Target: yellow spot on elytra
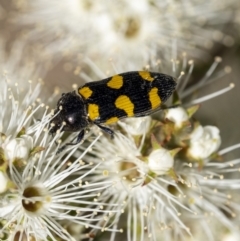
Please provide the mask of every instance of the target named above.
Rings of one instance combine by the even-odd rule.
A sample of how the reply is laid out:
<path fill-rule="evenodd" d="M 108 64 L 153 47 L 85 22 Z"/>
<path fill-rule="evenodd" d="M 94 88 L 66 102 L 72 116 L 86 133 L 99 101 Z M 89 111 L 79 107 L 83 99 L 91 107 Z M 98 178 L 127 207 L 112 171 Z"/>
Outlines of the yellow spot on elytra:
<path fill-rule="evenodd" d="M 116 76 L 113 76 L 107 84 L 108 87 L 115 89 L 120 89 L 123 85 L 123 77 L 119 75 L 114 75 Z"/>
<path fill-rule="evenodd" d="M 139 71 L 139 75 L 144 79 L 148 81 L 153 81 L 154 79 L 155 78 L 151 77 L 150 72 L 146 71 Z"/>
<path fill-rule="evenodd" d="M 88 107 L 88 114 L 90 119 L 93 120 L 97 119 L 99 116 L 99 106 L 95 104 L 89 104 Z"/>
<path fill-rule="evenodd" d="M 112 117 L 108 119 L 105 123 L 106 124 L 111 124 L 117 122 L 119 120 L 118 117 Z"/>
<path fill-rule="evenodd" d="M 78 92 L 80 92 L 78 93 L 86 99 L 88 99 L 92 94 L 92 90 L 88 87 L 82 87 L 84 88 L 79 88 Z"/>
<path fill-rule="evenodd" d="M 132 116 L 134 116 L 133 109 L 134 111 L 134 105 L 131 101 L 128 96 L 124 95 L 122 95 L 118 97 L 115 102 L 115 106 L 120 109 L 124 110 L 129 117 Z"/>
<path fill-rule="evenodd" d="M 151 89 L 149 93 L 149 99 L 151 103 L 152 107 L 152 109 L 154 109 L 160 106 L 161 102 L 161 100 L 158 94 L 158 88 L 155 87 Z"/>

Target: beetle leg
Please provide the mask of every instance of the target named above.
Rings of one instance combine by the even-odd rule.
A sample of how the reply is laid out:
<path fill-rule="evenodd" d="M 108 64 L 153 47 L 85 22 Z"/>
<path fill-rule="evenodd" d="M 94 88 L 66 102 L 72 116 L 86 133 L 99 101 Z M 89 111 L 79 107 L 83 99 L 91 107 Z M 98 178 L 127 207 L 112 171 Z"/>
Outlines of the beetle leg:
<path fill-rule="evenodd" d="M 114 131 L 107 127 L 99 125 L 100 124 L 96 124 L 99 128 L 111 136 L 112 139 L 114 136 Z"/>
<path fill-rule="evenodd" d="M 83 139 L 85 133 L 84 129 L 80 131 L 77 137 L 74 138 L 71 142 L 67 143 L 60 148 L 58 149 L 57 154 L 58 154 L 63 151 L 66 147 L 66 146 L 71 145 L 76 145 L 80 143 Z M 73 141 L 76 139 L 76 142 Z"/>
<path fill-rule="evenodd" d="M 74 145 L 80 143 L 83 139 L 85 133 L 84 129 L 80 131 L 77 137 L 76 143 L 74 143 Z"/>

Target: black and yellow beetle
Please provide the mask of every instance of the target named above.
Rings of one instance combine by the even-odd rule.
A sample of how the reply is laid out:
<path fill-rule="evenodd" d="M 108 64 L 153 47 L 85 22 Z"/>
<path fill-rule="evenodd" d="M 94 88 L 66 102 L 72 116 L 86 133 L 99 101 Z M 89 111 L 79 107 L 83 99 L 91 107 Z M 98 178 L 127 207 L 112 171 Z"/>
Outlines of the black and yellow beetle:
<path fill-rule="evenodd" d="M 114 132 L 110 129 L 102 124 L 106 125 L 114 123 L 121 119 L 129 117 L 139 117 L 148 115 L 161 109 L 162 105 L 171 95 L 175 89 L 176 85 L 176 82 L 174 78 L 168 75 L 160 73 L 144 71 L 133 71 L 119 74 L 99 81 L 86 83 L 76 91 L 63 94 L 57 103 L 57 107 L 54 112 L 55 115 L 51 121 L 51 126 L 50 133 L 53 134 L 61 128 L 62 131 L 73 132 L 79 132 L 75 144 L 79 143 L 83 138 L 85 129 L 94 124 L 104 131 L 113 136 Z"/>

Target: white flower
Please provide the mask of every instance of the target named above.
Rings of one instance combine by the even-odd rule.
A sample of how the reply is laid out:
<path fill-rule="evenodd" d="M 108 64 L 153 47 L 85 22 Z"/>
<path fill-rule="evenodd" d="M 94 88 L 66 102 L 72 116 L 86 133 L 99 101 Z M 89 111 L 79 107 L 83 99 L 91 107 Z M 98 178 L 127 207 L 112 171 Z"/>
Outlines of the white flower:
<path fill-rule="evenodd" d="M 240 182 L 238 178 L 238 174 L 240 165 L 240 158 L 233 159 L 235 160 L 221 162 L 217 161 L 213 161 L 205 163 L 200 172 L 198 163 L 191 163 L 187 165 L 184 163 L 174 170 L 184 179 L 180 182 L 184 185 L 178 185 L 178 190 L 175 188 L 170 191 L 181 199 L 183 205 L 185 205 L 195 213 L 195 217 L 190 223 L 188 213 L 182 213 L 182 220 L 186 219 L 188 223 L 195 240 L 204 240 L 202 239 L 211 240 L 222 240 L 223 236 L 228 232 L 232 233 L 239 232 L 238 223 L 238 216 L 240 208 L 238 192 L 235 191 L 240 189 Z M 235 149 L 240 147 L 240 144 L 239 144 L 218 152 L 223 155 Z"/>
<path fill-rule="evenodd" d="M 41 102 L 39 96 L 43 82 L 39 74 L 41 71 L 42 77 L 45 73 L 47 71 L 40 67 L 36 67 L 34 61 L 29 59 L 27 55 L 25 55 L 26 58 L 22 59 L 23 46 L 23 42 L 17 42 L 11 52 L 9 58 L 0 58 L 0 81 L 1 85 L 0 92 L 0 131 L 6 137 L 0 139 L 0 144 L 7 143 L 13 139 L 18 137 L 17 136 L 22 129 L 23 128 L 27 128 L 29 124 L 31 117 L 32 112 L 42 108 Z M 4 44 L 0 41 L 0 49 L 4 48 Z"/>
<path fill-rule="evenodd" d="M 205 240 L 214 240 L 212 227 L 209 223 L 209 215 L 224 227 L 230 228 L 234 226 L 235 221 L 228 217 L 228 215 L 224 215 L 223 211 L 240 210 L 237 204 L 230 205 L 232 200 L 228 194 L 230 188 L 233 193 L 235 188 L 239 188 L 239 181 L 228 179 L 222 180 L 222 174 L 230 163 L 221 166 L 217 163 L 209 162 L 204 163 L 204 167 L 200 167 L 199 163 L 188 163 L 189 159 L 185 160 L 181 154 L 175 158 L 173 164 L 170 164 L 173 171 L 166 175 L 160 175 L 149 168 L 148 158 L 141 158 L 141 155 L 146 156 L 151 154 L 148 131 L 145 140 L 142 135 L 138 141 L 134 142 L 135 138 L 123 127 L 124 131 L 128 132 L 129 135 L 125 136 L 116 133 L 113 140 L 102 137 L 89 154 L 91 155 L 86 160 L 96 163 L 102 162 L 92 178 L 92 180 L 103 180 L 112 181 L 112 187 L 103 191 L 99 199 L 104 202 L 115 203 L 123 207 L 126 218 L 126 229 L 128 241 L 136 240 L 159 239 L 166 240 L 176 237 L 176 240 L 192 240 L 186 233 L 196 236 L 198 231 L 208 238 Z M 197 90 L 214 81 L 213 71 L 221 61 L 218 56 L 203 78 L 197 81 L 198 84 L 185 88 L 191 75 L 194 65 L 193 61 L 188 62 L 184 53 L 182 62 L 177 59 L 172 61 L 173 76 L 181 76 L 178 81 L 177 90 L 181 101 L 181 96 L 194 99 L 197 104 L 217 96 L 231 89 L 231 86 L 198 99 L 193 94 Z M 171 140 L 162 138 L 166 134 L 163 132 L 158 133 L 158 128 L 153 131 L 160 143 L 169 147 L 176 145 L 175 135 Z M 170 64 L 163 61 L 156 61 L 157 67 L 157 71 L 171 73 Z M 216 78 L 230 72 L 230 68 L 226 68 L 216 73 Z M 115 227 L 122 228 L 120 220 L 121 216 L 119 213 L 115 218 Z M 196 106 L 192 106 L 185 111 L 189 114 L 188 120 L 196 110 Z M 238 175 L 238 165 L 232 169 L 233 175 Z M 211 186 L 211 182 L 219 187 L 221 190 L 215 190 Z M 180 116 L 177 120 L 184 118 L 185 114 L 180 111 Z M 191 105 L 192 103 L 182 101 L 183 105 Z M 148 68 L 154 71 L 154 64 Z M 184 143 L 179 142 L 181 147 L 185 148 Z M 112 234 L 112 241 L 116 234 Z M 157 159 L 153 159 L 155 165 Z M 203 231 L 207 230 L 206 236 Z M 181 71 L 185 70 L 185 75 Z M 225 171 L 229 172 L 231 168 Z M 122 72 L 121 68 L 118 72 Z M 160 171 L 162 167 L 160 164 Z"/>
<path fill-rule="evenodd" d="M 93 150 L 89 152 L 90 156 L 86 157 L 86 160 L 96 163 L 102 162 L 96 170 L 92 180 L 106 182 L 112 181 L 112 185 L 103 189 L 99 198 L 103 203 L 116 204 L 123 209 L 122 212 L 127 211 L 127 225 L 126 229 L 128 237 L 135 235 L 137 240 L 143 240 L 144 233 L 147 232 L 147 235 L 154 236 L 156 232 L 153 227 L 155 223 L 161 223 L 166 226 L 170 219 L 172 223 L 176 223 L 176 233 L 182 229 L 188 232 L 187 227 L 183 224 L 178 216 L 178 205 L 184 208 L 177 198 L 173 197 L 167 190 L 167 185 L 176 182 L 168 176 L 164 177 L 158 174 L 152 178 L 147 160 L 141 160 L 141 155 L 142 145 L 137 146 L 132 137 L 127 137 L 119 133 L 115 133 L 114 140 L 109 140 L 103 136 L 94 146 Z M 120 223 L 121 212 L 114 217 L 115 228 L 121 228 L 121 221 Z M 164 173 L 171 166 L 164 162 L 164 166 L 156 170 Z M 115 236 L 114 232 L 111 236 L 113 241 Z M 136 233 L 136 227 L 138 227 L 138 233 Z M 75 153 L 77 157 L 79 153 Z M 129 241 L 133 239 L 128 238 Z M 169 158 L 167 154 L 165 154 Z"/>
<path fill-rule="evenodd" d="M 58 149 L 55 145 L 55 139 L 60 137 L 58 133 L 53 140 L 49 141 L 49 133 L 45 130 L 50 116 L 43 116 L 42 122 L 30 126 L 26 131 L 26 135 L 30 135 L 33 139 L 33 143 L 38 143 L 39 149 L 35 154 L 27 155 L 25 166 L 19 171 L 12 162 L 8 163 L 9 169 L 8 173 L 10 181 L 15 185 L 14 189 L 9 189 L 10 195 L 3 196 L 0 202 L 0 215 L 5 220 L 5 224 L 2 229 L 2 233 L 8 233 L 7 230 L 8 225 L 12 225 L 12 240 L 14 240 L 19 231 L 23 230 L 27 238 L 31 236 L 37 240 L 46 240 L 48 236 L 53 240 L 57 240 L 57 237 L 67 240 L 72 240 L 71 235 L 62 227 L 61 222 L 66 221 L 72 222 L 92 228 L 102 228 L 101 223 L 107 224 L 105 216 L 108 217 L 107 204 L 100 203 L 96 200 L 102 187 L 102 183 L 91 183 L 85 182 L 84 178 L 95 169 L 91 164 L 85 164 L 80 160 L 97 140 L 98 136 L 90 145 L 77 159 L 69 160 L 78 147 L 74 145 L 66 154 L 66 150 L 57 155 L 55 154 Z M 69 142 L 72 138 L 69 137 L 65 142 Z M 85 168 L 90 166 L 89 171 Z M 94 218 L 94 214 L 99 214 Z M 108 183 L 104 182 L 105 186 Z"/>
<path fill-rule="evenodd" d="M 131 135 L 141 135 L 146 134 L 149 130 L 151 122 L 151 117 L 147 116 L 146 117 L 132 118 L 128 118 L 122 121 L 119 121 L 118 123 L 121 127 L 125 129 L 125 131 Z"/>
<path fill-rule="evenodd" d="M 214 126 L 208 126 L 202 127 L 204 126 L 198 126 L 193 132 L 190 136 L 190 146 L 188 150 L 188 154 L 192 157 L 198 159 L 205 159 L 209 157 L 212 154 L 217 151 L 221 143 L 221 141 L 220 132 L 218 128 Z"/>
<path fill-rule="evenodd" d="M 21 137 L 10 140 L 6 145 L 3 145 L 7 159 L 12 160 L 15 158 L 27 159 L 33 147 L 33 140 L 31 136 L 26 135 L 22 135 Z"/>
<path fill-rule="evenodd" d="M 187 113 L 185 109 L 181 107 L 177 107 L 175 108 L 171 108 L 166 111 L 166 113 L 165 118 L 166 118 L 175 123 L 175 125 L 177 128 L 181 128 L 183 123 L 187 121 L 189 118 Z"/>
<path fill-rule="evenodd" d="M 91 1 L 85 0 L 81 1 L 75 0 L 67 1 L 69 0 L 63 0 L 60 2 L 56 0 L 48 1 L 44 0 L 42 1 L 35 1 L 30 3 L 26 9 L 25 5 L 16 3 L 26 14 L 20 14 L 14 19 L 15 23 L 24 25 L 33 24 L 31 23 L 41 24 L 28 34 L 28 40 L 37 42 L 41 49 L 41 51 L 48 55 L 61 57 L 64 55 L 75 54 L 75 51 L 87 51 L 84 48 L 92 42 L 92 48 L 87 50 L 92 54 L 92 50 L 95 46 L 99 46 L 96 41 L 97 37 L 96 33 L 101 24 L 101 13 L 104 7 L 104 1 Z M 43 37 L 41 42 L 36 41 L 43 36 Z M 69 16 L 66 18 L 62 16 Z"/>
<path fill-rule="evenodd" d="M 0 194 L 6 191 L 7 190 L 7 186 L 8 180 L 6 176 L 3 172 L 0 171 Z"/>
<path fill-rule="evenodd" d="M 45 240 L 49 237 L 56 241 L 58 236 L 63 239 L 72 240 L 71 236 L 61 225 L 61 220 L 74 222 L 80 225 L 86 225 L 93 228 L 98 228 L 98 223 L 92 225 L 89 221 L 91 220 L 100 222 L 101 217 L 95 218 L 87 215 L 88 212 L 97 212 L 98 214 L 106 212 L 97 207 L 101 205 L 97 201 L 87 200 L 91 197 L 93 198 L 98 196 L 98 193 L 101 189 L 101 184 L 93 183 L 90 184 L 84 183 L 84 176 L 88 175 L 94 168 L 84 171 L 86 168 L 80 161 L 84 154 L 80 156 L 71 163 L 69 159 L 72 154 L 77 148 L 76 145 L 68 155 L 63 154 L 56 155 L 57 150 L 52 142 L 47 141 L 47 132 L 40 143 L 51 147 L 52 151 L 47 150 L 35 155 L 29 159 L 24 169 L 23 173 L 19 172 L 13 165 L 9 164 L 9 174 L 11 181 L 17 186 L 11 191 L 11 195 L 4 197 L 0 203 L 1 217 L 6 221 L 6 225 L 2 228 L 5 232 L 7 226 L 14 222 L 13 231 L 17 233 L 20 226 L 28 237 L 32 235 L 36 240 L 41 239 Z M 76 175 L 75 179 L 70 177 Z M 82 171 L 82 175 L 77 174 Z M 99 190 L 94 193 L 94 189 Z"/>
<path fill-rule="evenodd" d="M 64 222 L 72 222 L 85 227 L 89 228 L 89 233 L 96 229 L 108 228 L 108 219 L 110 221 L 114 212 L 109 213 L 108 208 L 109 204 L 105 203 L 99 203 L 97 198 L 103 187 L 103 183 L 90 183 L 85 180 L 87 175 L 94 171 L 96 167 L 89 164 L 84 164 L 81 159 L 98 139 L 98 137 L 93 141 L 90 144 L 76 159 L 72 155 L 79 147 L 75 145 L 57 154 L 59 146 L 56 146 L 56 140 L 63 134 L 57 132 L 53 139 L 49 134 L 49 127 L 50 114 L 47 114 L 48 106 L 44 111 L 42 110 L 43 104 L 36 104 L 38 97 L 38 93 L 39 87 L 19 90 L 17 86 L 11 86 L 5 78 L 0 78 L 1 87 L 0 92 L 0 104 L 1 114 L 5 117 L 0 119 L 1 134 L 0 138 L 1 164 L 4 163 L 7 168 L 3 168 L 4 172 L 3 175 L 7 174 L 10 185 L 6 189 L 6 180 L 1 175 L 1 190 L 5 192 L 1 195 L 0 204 L 1 230 L 1 235 L 6 236 L 8 241 L 13 241 L 26 238 L 26 239 L 43 240 L 50 239 L 54 241 L 59 239 L 68 240 L 73 240 L 72 236 L 64 229 Z M 72 137 L 68 136 L 65 141 L 72 142 Z M 111 183 L 104 182 L 104 185 L 111 185 Z M 36 117 L 41 119 L 36 122 Z M 111 208 L 115 204 L 110 204 Z M 22 159 L 15 162 L 18 158 Z M 118 212 L 117 208 L 113 211 Z M 117 231 L 110 228 L 109 230 Z"/>
<path fill-rule="evenodd" d="M 27 128 L 36 120 L 33 116 L 35 112 L 41 109 L 44 105 L 40 103 L 38 98 L 41 86 L 40 83 L 32 85 L 31 81 L 27 82 L 22 81 L 20 87 L 17 82 L 21 79 L 16 78 L 18 77 L 4 70 L 0 77 L 0 82 L 1 86 L 0 91 L 0 140 L 1 166 L 2 170 L 6 170 L 9 161 L 13 161 L 17 159 L 22 159 L 22 163 L 25 162 L 27 157 L 30 153 L 33 143 L 32 137 L 25 135 Z M 13 65 L 10 59 L 2 66 L 10 70 L 18 68 L 17 64 Z M 28 74 L 30 75 L 33 71 L 30 67 L 27 74 L 27 71 L 20 70 L 15 72 L 19 73 L 19 78 Z M 19 57 L 20 56 L 16 56 L 16 63 Z M 14 57 L 15 55 L 11 56 Z"/>
<path fill-rule="evenodd" d="M 103 170 L 103 174 L 102 179 L 105 175 L 114 182 L 114 188 L 119 191 L 119 190 L 124 191 L 127 189 L 131 189 L 135 186 L 140 185 L 144 182 L 144 177 L 143 173 L 147 172 L 148 169 L 146 164 L 145 164 L 137 157 L 141 156 L 140 149 L 136 147 L 135 143 L 133 142 L 132 138 L 128 138 L 120 134 L 115 134 L 113 142 L 109 142 L 109 140 L 103 137 L 101 139 L 94 147 L 92 153 L 96 155 L 97 159 L 95 158 L 90 158 L 90 160 L 97 163 L 99 157 L 104 163 L 99 167 Z"/>
<path fill-rule="evenodd" d="M 187 2 L 172 0 L 166 2 L 158 1 L 153 3 L 147 0 L 129 1 L 125 0 L 121 1 L 96 1 L 84 0 L 80 1 L 76 0 L 63 0 L 60 2 L 56 0 L 49 1 L 43 0 L 36 0 L 21 4 L 16 0 L 16 6 L 22 10 L 22 14 L 18 14 L 15 18 L 15 24 L 37 25 L 29 34 L 29 39 L 34 40 L 40 39 L 39 44 L 45 43 L 47 51 L 52 54 L 73 54 L 81 50 L 87 56 L 97 59 L 102 59 L 120 55 L 118 62 L 126 66 L 126 60 L 130 64 L 133 60 L 136 62 L 140 60 L 145 62 L 149 59 L 165 51 L 158 51 L 158 49 L 168 49 L 171 45 L 173 40 L 177 40 L 182 48 L 191 50 L 195 46 L 200 46 L 198 52 L 192 51 L 188 52 L 200 55 L 204 47 L 211 48 L 214 41 L 222 42 L 227 45 L 233 45 L 234 39 L 229 36 L 224 36 L 222 30 L 226 24 L 232 21 L 232 10 L 237 4 L 237 0 L 223 1 L 220 5 L 217 1 L 206 2 L 201 0 L 194 2 L 189 1 Z M 207 9 L 207 14 L 202 15 L 202 9 Z"/>
<path fill-rule="evenodd" d="M 170 152 L 167 150 L 163 148 L 159 148 L 161 149 L 154 150 L 148 157 L 148 165 L 151 170 L 159 175 L 161 175 L 165 174 L 172 168 L 174 163 L 174 159 Z"/>
<path fill-rule="evenodd" d="M 94 146 L 86 160 L 96 163 L 102 162 L 96 170 L 94 175 L 89 180 L 113 182 L 111 186 L 104 188 L 99 197 L 99 201 L 117 204 L 126 213 L 126 217 L 128 241 L 133 241 L 131 237 L 135 236 L 137 240 L 144 240 L 148 237 L 158 237 L 159 229 L 164 240 L 174 233 L 181 240 L 187 233 L 195 234 L 200 230 L 209 230 L 206 234 L 207 240 L 211 240 L 213 231 L 207 222 L 211 218 L 223 226 L 234 230 L 234 220 L 229 219 L 228 215 L 224 215 L 222 209 L 234 216 L 233 209 L 239 210 L 239 205 L 232 200 L 231 195 L 228 194 L 229 189 L 240 188 L 240 182 L 230 178 L 224 178 L 225 173 L 237 173 L 240 165 L 239 159 L 228 163 L 208 162 L 199 172 L 199 166 L 191 164 L 187 165 L 185 161 L 180 159 L 173 160 L 171 151 L 161 150 L 156 150 L 152 151 L 147 159 L 141 159 L 141 154 L 142 146 L 137 147 L 132 138 L 124 136 L 119 133 L 115 133 L 114 139 L 110 140 L 103 136 Z M 162 176 L 169 168 L 173 168 L 178 182 L 169 178 L 169 175 Z M 114 218 L 115 228 L 122 228 L 120 220 L 121 215 L 117 214 Z M 163 157 L 170 162 L 164 162 L 164 167 L 156 161 Z M 153 163 L 153 172 L 158 175 L 149 175 L 149 164 Z M 111 234 L 112 240 L 114 240 L 115 234 Z M 199 224 L 195 230 L 197 223 Z"/>

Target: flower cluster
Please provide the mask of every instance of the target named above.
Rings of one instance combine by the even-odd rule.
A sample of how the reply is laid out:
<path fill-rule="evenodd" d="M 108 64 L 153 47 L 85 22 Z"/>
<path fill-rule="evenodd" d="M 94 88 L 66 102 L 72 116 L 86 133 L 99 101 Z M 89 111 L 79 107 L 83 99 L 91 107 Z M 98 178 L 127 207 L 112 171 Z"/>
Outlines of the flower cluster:
<path fill-rule="evenodd" d="M 73 146 L 70 151 L 58 153 L 59 144 L 57 140 L 62 135 L 59 131 L 53 139 L 49 134 L 49 122 L 51 115 L 48 111 L 49 107 L 44 108 L 44 104 L 38 101 L 38 86 L 20 91 L 17 85 L 13 85 L 6 74 L 1 77 L 1 90 L 0 105 L 2 117 L 0 123 L 0 177 L 1 181 L 0 188 L 0 217 L 1 229 L 0 236 L 1 240 L 60 240 L 74 240 L 69 230 L 72 224 L 76 224 L 83 229 L 89 230 L 83 237 L 91 236 L 91 230 L 108 228 L 108 220 L 113 214 L 111 205 L 97 201 L 103 186 L 103 184 L 99 182 L 90 183 L 84 178 L 93 172 L 97 166 L 90 163 L 83 163 L 82 158 L 94 144 L 100 136 L 96 137 L 88 147 L 76 158 L 72 157 L 78 146 Z M 111 184 L 104 181 L 104 185 L 111 186 Z M 68 137 L 65 142 L 71 141 Z M 91 170 L 86 168 L 91 165 Z M 74 177 L 77 173 L 78 177 Z"/>
<path fill-rule="evenodd" d="M 205 238 L 209 240 L 213 239 L 213 232 L 207 224 L 209 218 L 214 220 L 232 232 L 237 230 L 237 226 L 234 226 L 234 219 L 239 206 L 230 193 L 229 189 L 239 188 L 239 180 L 228 175 L 237 173 L 240 166 L 240 159 L 224 162 L 220 160 L 225 151 L 218 151 L 221 141 L 219 130 L 216 126 L 202 126 L 191 118 L 193 108 L 185 109 L 180 107 L 167 110 L 162 120 L 156 120 L 146 117 L 119 122 L 118 130 L 113 140 L 103 136 L 93 147 L 84 158 L 94 163 L 101 163 L 90 180 L 103 182 L 107 180 L 113 183 L 110 188 L 106 186 L 100 197 L 100 201 L 123 206 L 125 222 L 121 221 L 123 215 L 119 212 L 114 219 L 115 226 L 123 229 L 127 236 L 128 240 L 145 240 L 149 238 L 153 240 L 160 240 L 159 236 L 164 240 L 169 237 L 175 237 L 174 240 L 181 240 L 186 239 L 188 235 L 195 235 L 200 230 L 205 230 Z M 116 234 L 112 232 L 110 240 L 114 240 Z M 197 221 L 199 225 L 199 230 L 195 230 Z M 231 164 L 235 168 L 230 168 Z"/>
<path fill-rule="evenodd" d="M 52 127 L 50 123 L 52 116 L 39 98 L 40 85 L 33 87 L 29 83 L 29 88 L 19 89 L 18 84 L 13 84 L 5 72 L 2 77 L 1 102 L 1 114 L 6 118 L 1 119 L 0 159 L 1 167 L 0 177 L 1 183 L 0 189 L 1 193 L 0 207 L 1 211 L 1 240 L 80 240 L 86 238 L 101 238 L 101 232 L 112 240 L 122 235 L 128 240 L 155 240 L 168 239 L 181 240 L 199 236 L 199 230 L 206 230 L 201 236 L 212 241 L 216 235 L 207 224 L 210 220 L 225 229 L 221 234 L 238 232 L 235 220 L 240 209 L 239 205 L 235 200 L 234 190 L 240 188 L 240 183 L 236 178 L 240 164 L 240 159 L 225 162 L 221 161 L 227 152 L 239 147 L 239 145 L 219 151 L 221 143 L 220 130 L 215 126 L 204 126 L 193 117 L 199 108 L 198 104 L 230 90 L 232 86 L 189 102 L 183 100 L 210 81 L 204 77 L 197 85 L 189 89 L 185 87 L 192 70 L 193 62 L 189 61 L 189 66 L 185 68 L 185 74 L 179 69 L 174 74 L 180 82 L 172 99 L 172 107 L 155 115 L 138 118 L 129 118 L 118 122 L 114 127 L 115 134 L 113 140 L 102 134 L 97 127 L 92 127 L 90 132 L 86 134 L 85 141 L 79 145 L 72 145 L 62 148 L 66 143 L 71 143 L 78 133 L 64 136 L 60 129 L 52 139 L 49 134 Z M 216 58 L 208 73 L 213 72 L 220 60 Z"/>
<path fill-rule="evenodd" d="M 136 1 L 114 1 L 70 0 L 72 1 L 62 0 L 60 3 L 56 0 L 48 1 L 44 0 L 28 1 L 24 0 L 14 2 L 17 13 L 11 21 L 20 24 L 31 27 L 28 35 L 28 39 L 34 41 L 41 38 L 43 44 L 42 49 L 47 51 L 48 55 L 71 55 L 84 52 L 87 56 L 93 58 L 96 62 L 99 58 L 107 59 L 121 54 L 120 64 L 126 64 L 126 60 L 130 63 L 134 60 L 135 64 L 147 61 L 151 58 L 157 58 L 159 53 L 163 56 L 170 56 L 167 52 L 157 50 L 163 48 L 169 50 L 169 48 L 175 40 L 179 41 L 178 48 L 200 56 L 204 49 L 211 49 L 215 42 L 221 43 L 227 46 L 232 46 L 234 43 L 234 38 L 225 31 L 227 24 L 233 22 L 232 15 L 238 12 L 238 1 L 232 0 L 219 2 L 215 0 L 207 2 L 201 0 L 191 1 L 182 1 L 170 0 L 163 2 L 159 0 L 155 1 L 142 0 Z M 190 51 L 196 46 L 198 47 L 198 51 Z"/>
<path fill-rule="evenodd" d="M 240 158 L 234 152 L 240 150 L 240 144 L 226 145 L 223 131 L 217 121 L 211 121 L 205 112 L 199 115 L 208 100 L 222 96 L 233 88 L 232 78 L 227 77 L 233 70 L 228 66 L 216 71 L 222 61 L 222 57 L 215 57 L 213 63 L 208 63 L 220 48 L 227 49 L 237 43 L 240 11 L 239 0 L 191 0 L 121 0 L 60 0 L 17 0 L 8 2 L 0 0 L 0 24 L 6 39 L 0 39 L 0 241 L 79 241 L 83 240 L 100 241 L 106 240 L 149 241 L 175 240 L 198 241 L 203 240 L 238 241 L 240 236 L 239 221 Z M 131 105 L 131 113 L 121 107 L 123 102 L 115 100 L 111 104 L 133 117 L 121 119 L 122 115 L 112 115 L 108 122 L 102 123 L 101 105 L 91 104 L 92 93 L 104 98 L 99 92 L 86 87 L 79 88 L 81 81 L 71 87 L 77 92 L 65 89 L 61 99 L 59 89 L 52 90 L 54 85 L 67 86 L 72 80 L 80 78 L 86 82 L 104 79 L 113 75 L 105 87 L 114 89 L 113 80 L 119 81 L 118 90 L 125 86 L 125 79 L 115 74 L 132 71 L 152 90 L 137 96 L 139 100 L 149 100 L 153 109 L 138 113 L 142 117 L 134 117 L 137 109 L 130 92 L 119 96 L 128 100 L 127 106 Z M 169 75 L 176 87 L 168 101 L 163 103 L 160 87 L 153 87 L 153 71 Z M 67 107 L 75 110 L 78 103 L 73 102 L 63 105 L 63 97 L 73 95 L 78 98 L 82 96 L 78 119 L 68 114 Z M 155 110 L 152 91 L 156 91 L 157 105 Z M 222 77 L 229 81 L 227 86 L 221 81 Z M 204 87 L 214 86 L 214 91 Z M 43 82 L 39 75 L 48 81 Z M 199 67 L 195 70 L 195 61 Z M 203 95 L 203 89 L 209 93 Z M 228 132 L 233 130 L 230 125 Z"/>

